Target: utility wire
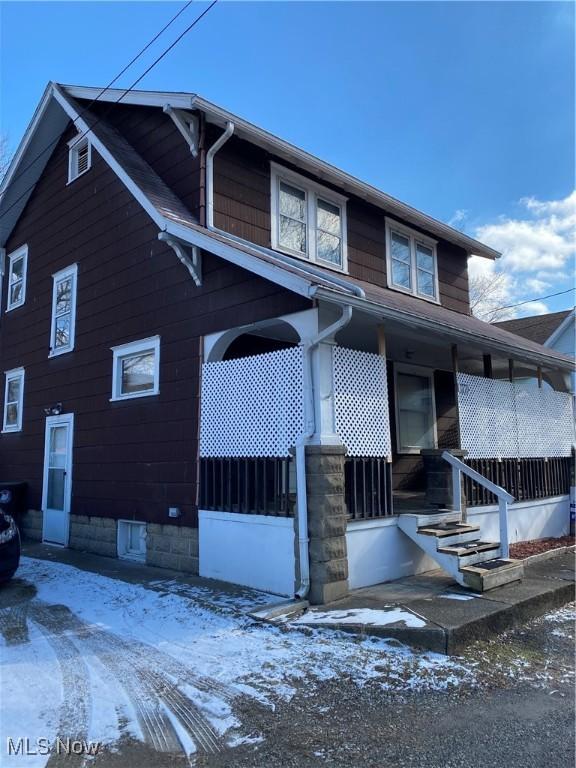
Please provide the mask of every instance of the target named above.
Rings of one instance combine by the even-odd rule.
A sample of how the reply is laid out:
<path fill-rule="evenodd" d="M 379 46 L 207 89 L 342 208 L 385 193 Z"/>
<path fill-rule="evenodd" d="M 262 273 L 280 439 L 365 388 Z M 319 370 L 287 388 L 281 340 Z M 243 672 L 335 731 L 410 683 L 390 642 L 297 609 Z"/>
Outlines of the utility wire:
<path fill-rule="evenodd" d="M 90 125 L 88 130 L 79 135 L 78 139 L 82 138 L 106 117 L 110 112 L 114 105 L 118 104 L 180 41 L 189 32 L 193 29 L 196 25 L 216 4 L 219 0 L 212 0 L 209 6 L 195 18 L 193 22 L 189 25 L 184 30 L 152 63 L 128 88 L 123 91 L 119 98 L 112 102 L 107 110 Z M 0 216 L 0 220 L 24 197 L 34 188 L 35 183 L 27 188 Z M 95 102 L 111 85 L 107 85 L 74 120 L 74 123 L 82 117 Z M 31 162 L 27 167 L 20 172 L 16 178 L 21 175 L 38 160 L 41 155 L 60 139 L 60 135 L 43 150 Z M 190 0 L 171 21 L 166 25 L 165 30 L 194 0 Z M 133 60 L 132 63 L 162 34 L 163 29 Z M 128 64 L 111 83 L 115 82 L 132 64 Z"/>
<path fill-rule="evenodd" d="M 525 304 L 543 300 L 576 291 L 576 288 L 572 288 L 566 290 L 544 296 L 539 297 L 522 301 L 515 304 L 498 307 L 498 311 L 506 309 L 514 308 Z"/>

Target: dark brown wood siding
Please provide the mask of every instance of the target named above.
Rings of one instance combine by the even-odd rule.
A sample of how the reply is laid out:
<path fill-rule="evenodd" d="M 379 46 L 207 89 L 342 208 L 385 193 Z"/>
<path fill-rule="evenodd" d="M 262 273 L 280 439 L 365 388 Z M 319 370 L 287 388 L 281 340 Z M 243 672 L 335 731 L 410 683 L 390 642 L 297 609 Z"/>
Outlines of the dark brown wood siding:
<path fill-rule="evenodd" d="M 233 136 L 217 153 L 214 163 L 214 223 L 216 227 L 266 247 L 271 247 L 271 194 L 270 161 L 273 160 L 305 176 L 310 176 L 296 167 L 271 155 L 263 150 Z M 386 212 L 354 196 L 349 196 L 347 207 L 348 234 L 348 266 L 350 275 L 382 287 L 387 287 L 386 266 L 386 244 L 385 221 Z M 437 247 L 440 302 L 446 308 L 469 315 L 467 256 L 464 249 L 440 239 Z M 214 142 L 223 131 L 210 126 L 207 132 L 207 146 Z M 321 180 L 316 180 L 339 192 L 344 192 Z"/>
<path fill-rule="evenodd" d="M 310 302 L 206 253 L 203 260 L 204 286 L 198 289 L 171 249 L 157 239 L 158 229 L 95 151 L 91 170 L 67 186 L 67 141 L 74 132 L 69 130 L 57 147 L 7 245 L 8 253 L 26 242 L 29 248 L 26 300 L 24 306 L 0 316 L 0 357 L 4 370 L 25 366 L 25 385 L 22 433 L 0 434 L 0 479 L 29 481 L 31 508 L 41 508 L 45 418 L 43 407 L 62 401 L 64 411 L 76 414 L 73 453 L 72 513 L 168 523 L 167 506 L 179 506 L 183 513 L 179 524 L 195 525 L 196 471 L 201 336 L 208 333 L 310 307 Z M 161 337 L 160 395 L 151 397 L 111 403 L 112 346 L 157 334 Z M 48 359 L 53 273 L 74 263 L 78 264 L 76 342 L 74 352 Z M 172 178 L 171 158 L 165 158 L 165 178 L 175 190 L 185 177 Z M 6 285 L 1 306 L 6 307 Z"/>
<path fill-rule="evenodd" d="M 425 490 L 425 478 L 422 460 L 420 456 L 411 454 L 398 454 L 397 449 L 397 430 L 394 379 L 394 363 L 389 362 L 387 366 L 391 432 L 393 455 L 392 472 L 393 490 L 417 492 Z M 438 370 L 434 372 L 434 387 L 438 448 L 446 449 L 459 447 L 458 428 L 458 414 L 456 400 L 454 376 L 452 372 Z"/>

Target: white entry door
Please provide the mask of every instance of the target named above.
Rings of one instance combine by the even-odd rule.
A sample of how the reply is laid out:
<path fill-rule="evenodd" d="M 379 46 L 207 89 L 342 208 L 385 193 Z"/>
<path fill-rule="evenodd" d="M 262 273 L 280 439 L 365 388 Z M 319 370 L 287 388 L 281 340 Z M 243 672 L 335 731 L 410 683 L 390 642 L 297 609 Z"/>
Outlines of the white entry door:
<path fill-rule="evenodd" d="M 67 546 L 69 534 L 69 523 L 71 496 L 72 464 L 73 414 L 63 414 L 63 415 L 48 417 L 46 422 L 43 489 L 42 507 L 43 511 L 43 541 L 50 543 Z"/>

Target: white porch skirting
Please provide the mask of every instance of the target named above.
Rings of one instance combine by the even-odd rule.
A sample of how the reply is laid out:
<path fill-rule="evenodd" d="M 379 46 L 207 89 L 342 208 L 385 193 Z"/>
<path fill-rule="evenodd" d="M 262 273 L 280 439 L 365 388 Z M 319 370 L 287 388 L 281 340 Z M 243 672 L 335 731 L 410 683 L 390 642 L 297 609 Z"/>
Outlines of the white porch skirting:
<path fill-rule="evenodd" d="M 199 510 L 199 574 L 204 577 L 216 579 L 254 588 L 284 596 L 293 596 L 295 587 L 295 565 L 294 522 L 293 518 Z"/>
<path fill-rule="evenodd" d="M 398 529 L 395 517 L 382 520 L 356 521 L 348 523 L 346 537 L 348 554 L 349 584 L 351 589 L 363 587 L 398 579 L 438 568 L 437 564 L 420 550 L 413 542 Z M 569 531 L 569 495 L 516 503 L 509 507 L 509 543 L 567 535 Z M 482 540 L 499 541 L 499 519 L 497 506 L 486 506 L 468 508 L 468 522 L 480 525 Z"/>
<path fill-rule="evenodd" d="M 512 503 L 508 509 L 508 517 L 509 539 L 510 543 L 553 537 L 560 537 L 569 534 L 569 495 L 565 495 L 536 500 Z M 482 538 L 489 541 L 499 541 L 499 527 L 498 506 L 491 506 L 468 507 L 468 521 L 480 526 Z"/>

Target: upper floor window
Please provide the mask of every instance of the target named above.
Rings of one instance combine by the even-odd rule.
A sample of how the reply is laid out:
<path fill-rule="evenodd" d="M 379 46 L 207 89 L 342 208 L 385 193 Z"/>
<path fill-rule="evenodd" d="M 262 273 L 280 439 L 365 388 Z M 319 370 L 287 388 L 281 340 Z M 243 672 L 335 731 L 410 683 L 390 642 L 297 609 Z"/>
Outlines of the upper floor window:
<path fill-rule="evenodd" d="M 160 336 L 150 338 L 113 347 L 113 369 L 112 400 L 121 400 L 159 394 L 159 376 Z"/>
<path fill-rule="evenodd" d="M 12 253 L 8 257 L 9 262 L 8 279 L 7 311 L 14 309 L 24 304 L 26 291 L 27 261 L 28 251 L 28 247 L 25 245 Z"/>
<path fill-rule="evenodd" d="M 53 288 L 52 311 L 50 346 L 50 356 L 55 356 L 73 350 L 75 338 L 76 294 L 77 290 L 77 265 L 73 265 L 53 275 Z"/>
<path fill-rule="evenodd" d="M 91 168 L 91 145 L 89 139 L 85 136 L 81 136 L 73 138 L 69 143 L 69 165 L 68 182 L 71 182 Z"/>
<path fill-rule="evenodd" d="M 436 241 L 433 240 L 390 219 L 386 219 L 387 241 L 387 259 L 388 287 L 413 294 L 425 299 L 438 302 L 438 286 Z"/>
<path fill-rule="evenodd" d="M 21 431 L 22 427 L 23 394 L 24 388 L 24 368 L 19 368 L 6 372 L 5 385 L 4 411 L 3 416 L 3 432 L 12 432 Z"/>
<path fill-rule="evenodd" d="M 271 167 L 272 187 L 271 191 L 272 229 L 272 248 L 328 266 L 342 270 L 346 270 L 346 198 L 272 162 Z"/>

